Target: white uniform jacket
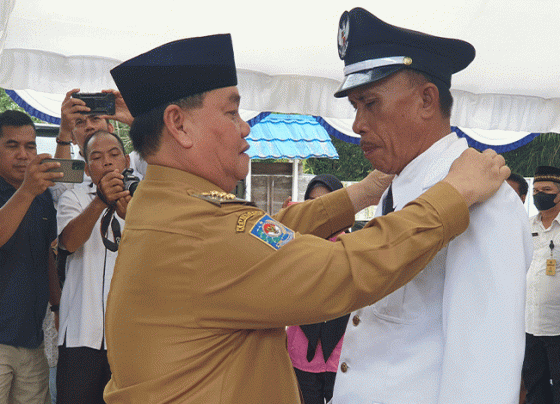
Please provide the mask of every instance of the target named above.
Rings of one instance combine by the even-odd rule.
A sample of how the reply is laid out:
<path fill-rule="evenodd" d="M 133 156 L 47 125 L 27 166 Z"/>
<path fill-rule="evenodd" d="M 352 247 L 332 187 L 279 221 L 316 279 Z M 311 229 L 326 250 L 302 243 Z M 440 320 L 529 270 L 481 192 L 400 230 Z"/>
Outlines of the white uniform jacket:
<path fill-rule="evenodd" d="M 470 224 L 467 230 L 442 249 L 427 267 L 409 283 L 373 305 L 352 313 L 346 332 L 335 385 L 333 404 L 511 404 L 518 403 L 521 371 L 524 354 L 524 318 L 526 273 L 532 258 L 532 240 L 527 215 L 519 198 L 508 184 L 504 183 L 497 193 L 483 204 L 474 205 L 470 210 Z M 454 160 L 467 148 L 467 142 L 453 133 L 438 141 L 404 168 L 392 185 L 394 205 L 398 211 L 445 176 Z M 381 203 L 375 215 L 381 215 Z"/>

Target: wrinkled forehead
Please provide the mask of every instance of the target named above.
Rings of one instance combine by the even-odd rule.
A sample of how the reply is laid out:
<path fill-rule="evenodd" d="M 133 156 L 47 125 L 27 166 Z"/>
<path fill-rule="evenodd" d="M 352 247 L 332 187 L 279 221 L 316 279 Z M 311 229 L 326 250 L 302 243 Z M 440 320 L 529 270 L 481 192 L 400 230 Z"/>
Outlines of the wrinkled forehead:
<path fill-rule="evenodd" d="M 391 75 L 373 83 L 369 83 L 349 90 L 347 96 L 349 101 L 352 103 L 365 100 L 368 97 L 376 95 L 389 95 L 387 96 L 395 95 L 411 88 L 411 82 L 405 72 L 401 70 L 392 74 Z"/>

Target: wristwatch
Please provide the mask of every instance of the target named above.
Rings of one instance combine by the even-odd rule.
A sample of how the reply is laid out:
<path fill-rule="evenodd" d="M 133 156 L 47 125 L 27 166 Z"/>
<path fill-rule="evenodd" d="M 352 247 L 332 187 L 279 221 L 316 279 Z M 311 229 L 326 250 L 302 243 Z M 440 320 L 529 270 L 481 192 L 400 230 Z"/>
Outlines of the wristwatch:
<path fill-rule="evenodd" d="M 72 144 L 72 142 L 70 141 L 64 141 L 60 140 L 58 136 L 56 138 L 56 143 L 62 145 L 67 146 Z"/>

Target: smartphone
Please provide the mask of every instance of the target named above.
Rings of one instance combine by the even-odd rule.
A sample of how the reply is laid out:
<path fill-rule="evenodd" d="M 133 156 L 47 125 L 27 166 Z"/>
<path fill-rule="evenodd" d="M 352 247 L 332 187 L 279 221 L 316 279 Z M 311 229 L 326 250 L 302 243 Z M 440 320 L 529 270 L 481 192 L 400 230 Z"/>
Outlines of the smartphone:
<path fill-rule="evenodd" d="M 83 100 L 86 104 L 91 110 L 86 112 L 81 112 L 82 114 L 89 115 L 115 115 L 115 98 L 114 94 L 110 93 L 73 93 L 71 97 Z"/>
<path fill-rule="evenodd" d="M 56 182 L 79 183 L 83 182 L 84 172 L 85 166 L 85 162 L 81 160 L 67 159 L 53 159 L 49 158 L 43 160 L 42 163 L 49 162 L 59 162 L 61 166 L 47 171 L 54 172 L 61 172 L 65 174 L 62 178 L 54 179 L 51 181 Z"/>

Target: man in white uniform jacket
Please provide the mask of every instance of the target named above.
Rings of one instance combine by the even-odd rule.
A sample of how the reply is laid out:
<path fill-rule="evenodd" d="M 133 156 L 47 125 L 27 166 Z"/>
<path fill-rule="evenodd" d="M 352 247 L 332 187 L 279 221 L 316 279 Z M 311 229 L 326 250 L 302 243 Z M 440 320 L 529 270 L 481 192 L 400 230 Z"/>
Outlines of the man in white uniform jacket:
<path fill-rule="evenodd" d="M 524 343 L 525 276 L 533 255 L 527 216 L 518 197 L 507 183 L 485 203 L 471 207 L 470 225 L 466 232 L 449 243 L 420 274 L 408 284 L 373 305 L 351 314 L 345 336 L 333 398 L 333 404 L 381 403 L 386 404 L 513 404 L 518 402 Z M 474 58 L 474 47 L 463 41 L 436 37 L 395 27 L 385 23 L 365 10 L 358 8 L 342 15 L 339 32 L 339 53 L 345 64 L 345 79 L 335 96 L 348 98 L 357 111 L 353 128 L 361 137 L 361 145 L 366 157 L 379 171 L 397 174 L 376 214 L 380 216 L 382 205 L 399 210 L 445 176 L 454 160 L 469 146 L 450 129 L 451 95 L 449 91 L 452 74 L 464 69 Z"/>

